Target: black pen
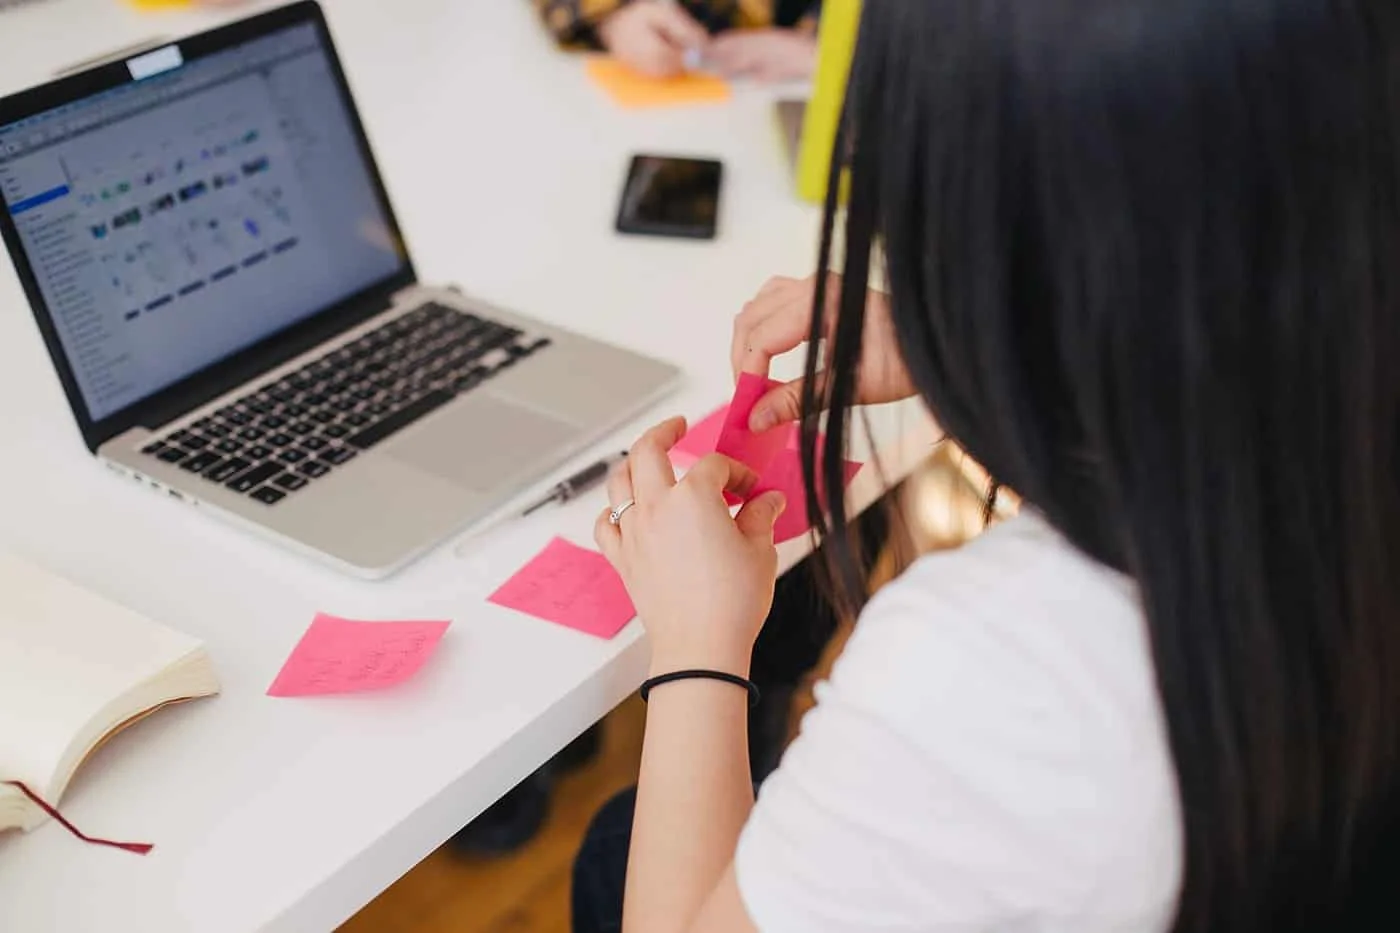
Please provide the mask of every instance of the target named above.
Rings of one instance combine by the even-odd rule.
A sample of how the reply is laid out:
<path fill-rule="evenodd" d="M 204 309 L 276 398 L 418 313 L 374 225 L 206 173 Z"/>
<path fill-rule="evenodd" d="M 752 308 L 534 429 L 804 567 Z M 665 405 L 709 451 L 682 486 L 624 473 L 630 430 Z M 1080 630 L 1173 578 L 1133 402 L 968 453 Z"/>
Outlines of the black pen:
<path fill-rule="evenodd" d="M 488 532 L 511 520 L 528 517 L 548 505 L 556 503 L 561 504 L 572 500 L 605 482 L 609 473 L 614 466 L 626 460 L 628 454 L 623 452 L 598 461 L 571 475 L 554 486 L 549 493 L 517 515 L 509 515 L 476 529 L 456 546 L 455 553 L 459 557 L 468 551 L 470 546 Z"/>
<path fill-rule="evenodd" d="M 628 454 L 623 452 L 598 461 L 558 483 L 546 496 L 523 511 L 520 517 L 526 517 L 552 503 L 565 503 L 603 483 L 613 467 L 627 459 Z"/>

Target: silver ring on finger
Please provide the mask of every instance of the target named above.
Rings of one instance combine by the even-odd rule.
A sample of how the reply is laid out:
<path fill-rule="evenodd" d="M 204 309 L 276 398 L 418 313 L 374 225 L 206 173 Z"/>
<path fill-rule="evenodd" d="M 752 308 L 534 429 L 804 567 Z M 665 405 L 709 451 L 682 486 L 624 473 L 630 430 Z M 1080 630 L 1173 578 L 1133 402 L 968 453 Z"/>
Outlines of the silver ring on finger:
<path fill-rule="evenodd" d="M 611 525 L 615 527 L 619 526 L 623 515 L 636 504 L 635 499 L 629 499 L 611 510 L 608 516 L 608 520 Z"/>

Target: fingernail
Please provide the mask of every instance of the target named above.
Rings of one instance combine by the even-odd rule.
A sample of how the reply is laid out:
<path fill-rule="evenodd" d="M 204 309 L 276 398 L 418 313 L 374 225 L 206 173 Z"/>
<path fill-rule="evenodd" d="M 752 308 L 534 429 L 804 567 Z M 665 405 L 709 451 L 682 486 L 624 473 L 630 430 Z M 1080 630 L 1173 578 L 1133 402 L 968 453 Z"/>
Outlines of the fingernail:
<path fill-rule="evenodd" d="M 750 423 L 750 429 L 755 432 L 762 432 L 776 426 L 777 418 L 772 409 L 767 407 L 756 408 L 751 414 Z"/>

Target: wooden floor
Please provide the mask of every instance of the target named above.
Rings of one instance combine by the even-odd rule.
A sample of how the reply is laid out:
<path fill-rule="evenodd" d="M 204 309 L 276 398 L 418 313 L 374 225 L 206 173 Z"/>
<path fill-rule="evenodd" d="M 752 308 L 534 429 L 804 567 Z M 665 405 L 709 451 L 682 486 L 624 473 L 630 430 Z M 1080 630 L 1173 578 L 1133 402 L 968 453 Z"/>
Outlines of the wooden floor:
<path fill-rule="evenodd" d="M 602 752 L 590 765 L 561 779 L 555 789 L 548 821 L 543 831 L 525 848 L 505 858 L 465 857 L 445 848 L 435 852 L 340 928 L 343 933 L 569 933 L 570 874 L 573 858 L 588 824 L 597 809 L 616 792 L 635 783 L 639 766 L 644 713 L 640 701 L 634 697 L 616 710 L 604 721 L 604 744 Z"/>
<path fill-rule="evenodd" d="M 341 928 L 342 933 L 568 933 L 571 864 L 587 826 L 597 809 L 618 791 L 637 782 L 645 709 L 634 696 L 604 720 L 604 750 L 589 766 L 562 779 L 556 787 L 546 828 L 526 847 L 508 857 L 492 859 L 465 857 L 445 848 L 431 855 Z M 955 546 L 982 530 L 982 498 L 986 480 L 960 452 L 945 446 L 904 488 L 903 512 L 907 520 L 908 547 L 888 546 L 871 574 L 872 589 L 896 576 L 915 554 Z M 845 625 L 795 698 L 790 734 L 795 733 L 800 715 L 813 705 L 810 686 L 825 673 L 850 631 Z"/>

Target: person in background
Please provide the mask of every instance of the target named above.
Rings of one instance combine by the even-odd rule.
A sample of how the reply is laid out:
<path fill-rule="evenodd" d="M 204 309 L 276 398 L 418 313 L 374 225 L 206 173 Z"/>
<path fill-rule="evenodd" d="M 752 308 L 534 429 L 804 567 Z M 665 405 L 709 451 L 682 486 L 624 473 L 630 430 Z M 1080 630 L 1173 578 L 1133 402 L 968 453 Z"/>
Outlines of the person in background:
<path fill-rule="evenodd" d="M 817 53 L 815 22 L 820 0 L 535 0 L 544 23 L 563 45 L 602 48 L 637 71 L 657 78 L 676 76 L 697 62 L 728 76 L 770 81 L 801 79 L 812 75 Z"/>
<path fill-rule="evenodd" d="M 865 3 L 834 168 L 819 268 L 830 269 L 839 174 L 847 167 L 844 266 L 836 312 L 828 314 L 823 277 L 810 304 L 761 295 L 735 325 L 734 368 L 762 374 L 772 355 L 808 344 L 800 409 L 787 391 L 755 408 L 751 429 L 799 418 L 808 469 L 827 479 L 826 553 L 838 591 L 861 615 L 800 733 L 755 800 L 744 743 L 751 651 L 774 594 L 773 523 L 783 508 L 816 507 L 764 492 L 732 516 L 723 493 L 751 491 L 756 478 L 740 464 L 712 454 L 678 480 L 665 454 L 686 426 L 677 418 L 652 428 L 612 477 L 594 537 L 621 574 L 650 638 L 652 678 L 638 791 L 598 820 L 576 863 L 575 933 L 917 933 L 1015 930 L 1042 933 L 1361 933 L 1400 930 L 1400 260 L 1400 4 L 1392 0 L 875 0 Z M 1023 509 L 959 550 L 923 557 L 866 602 L 852 552 L 840 472 L 854 406 L 913 396 L 975 461 L 1022 498 Z M 886 260 L 888 301 L 870 301 L 866 288 L 877 248 Z"/>

